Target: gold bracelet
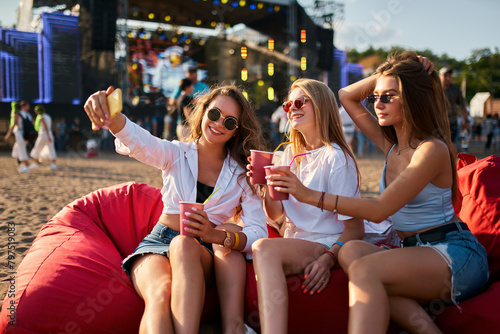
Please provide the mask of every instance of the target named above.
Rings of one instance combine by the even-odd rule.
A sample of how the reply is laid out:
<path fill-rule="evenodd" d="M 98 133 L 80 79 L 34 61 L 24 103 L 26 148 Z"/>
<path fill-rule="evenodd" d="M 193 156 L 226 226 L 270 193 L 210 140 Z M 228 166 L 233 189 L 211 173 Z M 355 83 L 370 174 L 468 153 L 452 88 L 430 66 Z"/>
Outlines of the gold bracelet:
<path fill-rule="evenodd" d="M 340 196 L 336 195 L 335 208 L 334 206 L 333 213 L 336 214 L 337 214 L 337 210 L 338 198 Z"/>
<path fill-rule="evenodd" d="M 233 232 L 235 236 L 235 242 L 233 246 L 230 248 L 235 249 L 238 247 L 239 243 L 239 236 L 237 232 Z"/>

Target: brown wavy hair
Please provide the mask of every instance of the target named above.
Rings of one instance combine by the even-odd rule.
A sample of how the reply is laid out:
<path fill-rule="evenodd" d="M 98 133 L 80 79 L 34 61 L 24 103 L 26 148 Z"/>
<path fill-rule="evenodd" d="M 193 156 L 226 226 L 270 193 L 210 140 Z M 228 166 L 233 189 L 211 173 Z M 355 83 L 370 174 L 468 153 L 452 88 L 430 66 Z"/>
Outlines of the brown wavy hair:
<path fill-rule="evenodd" d="M 351 157 L 355 164 L 358 176 L 358 188 L 360 183 L 360 175 L 356 160 L 345 138 L 343 130 L 337 102 L 334 94 L 330 88 L 321 81 L 310 79 L 298 79 L 292 85 L 289 92 L 291 93 L 295 88 L 301 89 L 312 103 L 315 117 L 316 131 L 319 135 L 320 140 L 324 145 L 331 146 L 332 142 L 339 145 L 347 159 L 347 155 Z M 293 155 L 306 152 L 306 140 L 301 132 L 291 127 L 289 134 Z M 301 158 L 300 156 L 295 160 L 300 165 Z"/>
<path fill-rule="evenodd" d="M 251 183 L 249 179 L 246 175 L 246 166 L 248 163 L 248 158 L 251 149 L 260 150 L 266 150 L 261 131 L 261 127 L 256 114 L 250 102 L 248 101 L 239 88 L 233 85 L 219 85 L 211 88 L 210 92 L 203 95 L 198 98 L 195 104 L 194 109 L 189 119 L 189 123 L 191 132 L 186 141 L 197 140 L 202 137 L 202 120 L 211 102 L 218 96 L 226 96 L 234 100 L 240 108 L 240 116 L 238 122 L 238 127 L 236 130 L 236 135 L 226 142 L 226 146 L 232 159 L 236 161 L 244 170 L 239 177 L 246 177 L 247 182 L 255 193 L 256 189 Z"/>
<path fill-rule="evenodd" d="M 409 133 L 409 142 L 419 142 L 432 138 L 436 138 L 444 142 L 448 148 L 452 166 L 453 180 L 452 192 L 454 201 L 456 200 L 457 186 L 455 148 L 451 140 L 450 129 L 446 106 L 446 100 L 438 73 L 434 70 L 430 75 L 419 61 L 416 52 L 406 51 L 401 53 L 390 55 L 387 61 L 379 66 L 374 74 L 378 76 L 393 76 L 398 83 L 401 96 L 401 105 L 403 116 L 403 126 Z M 385 137 L 393 144 L 397 144 L 397 138 L 393 126 L 386 126 L 381 128 Z"/>

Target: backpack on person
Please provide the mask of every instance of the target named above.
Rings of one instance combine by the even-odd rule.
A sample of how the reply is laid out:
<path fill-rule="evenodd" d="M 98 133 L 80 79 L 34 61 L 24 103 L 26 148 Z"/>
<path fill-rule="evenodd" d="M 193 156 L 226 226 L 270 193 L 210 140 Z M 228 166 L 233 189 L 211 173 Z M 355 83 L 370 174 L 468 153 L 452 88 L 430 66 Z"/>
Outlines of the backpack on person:
<path fill-rule="evenodd" d="M 21 116 L 23 124 L 23 138 L 29 142 L 31 143 L 35 141 L 38 135 L 38 133 L 35 129 L 34 125 L 29 118 Z"/>

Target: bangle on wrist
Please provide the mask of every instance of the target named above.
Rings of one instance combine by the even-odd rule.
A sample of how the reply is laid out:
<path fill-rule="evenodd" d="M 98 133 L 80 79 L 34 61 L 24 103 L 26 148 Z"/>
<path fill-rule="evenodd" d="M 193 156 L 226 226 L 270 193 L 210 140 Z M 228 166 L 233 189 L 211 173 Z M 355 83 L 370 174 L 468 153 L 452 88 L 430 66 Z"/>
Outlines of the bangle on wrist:
<path fill-rule="evenodd" d="M 337 241 L 332 245 L 338 244 L 341 248 L 344 244 L 344 243 L 339 241 Z"/>
<path fill-rule="evenodd" d="M 337 212 L 338 198 L 340 196 L 336 195 L 335 205 L 333 211 L 331 211 L 335 214 L 337 214 L 338 210 Z"/>
<path fill-rule="evenodd" d="M 232 245 L 231 249 L 236 249 L 238 247 L 239 243 L 239 236 L 237 232 L 233 232 L 235 237 L 235 241 L 233 247 Z"/>

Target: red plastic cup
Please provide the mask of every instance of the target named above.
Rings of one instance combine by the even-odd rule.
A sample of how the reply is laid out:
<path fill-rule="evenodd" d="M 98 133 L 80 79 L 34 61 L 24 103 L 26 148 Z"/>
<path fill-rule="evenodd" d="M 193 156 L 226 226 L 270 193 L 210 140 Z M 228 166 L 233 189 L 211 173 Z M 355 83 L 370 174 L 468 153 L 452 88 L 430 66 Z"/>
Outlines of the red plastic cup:
<path fill-rule="evenodd" d="M 286 193 L 275 190 L 273 186 L 268 186 L 269 195 L 271 199 L 272 200 L 276 201 L 281 200 L 288 200 L 289 198 L 289 193 Z M 274 174 L 280 174 L 284 175 L 284 173 L 279 173 L 281 172 L 271 170 L 272 165 L 270 165 L 264 167 L 266 176 Z M 278 166 L 281 167 L 285 167 L 289 169 L 290 169 L 290 166 Z"/>
<path fill-rule="evenodd" d="M 194 207 L 200 210 L 204 210 L 204 204 L 200 203 L 196 203 L 180 201 L 179 203 L 180 205 L 180 234 L 182 235 L 194 237 L 196 236 L 191 233 L 187 232 L 184 228 L 185 226 L 189 228 L 191 226 L 185 225 L 184 226 L 183 220 L 185 219 L 189 221 L 195 221 L 196 223 L 196 220 L 191 219 L 184 213 L 189 212 L 195 212 L 191 209 Z"/>
<path fill-rule="evenodd" d="M 266 184 L 264 166 L 272 165 L 273 156 L 273 152 L 269 152 L 256 150 L 250 150 L 251 156 L 252 175 L 249 180 L 254 184 Z"/>

